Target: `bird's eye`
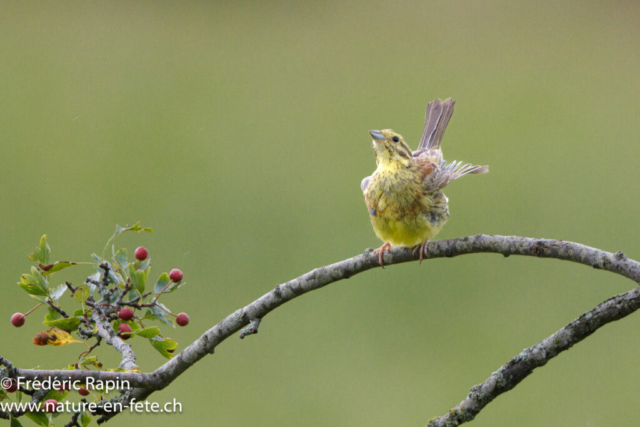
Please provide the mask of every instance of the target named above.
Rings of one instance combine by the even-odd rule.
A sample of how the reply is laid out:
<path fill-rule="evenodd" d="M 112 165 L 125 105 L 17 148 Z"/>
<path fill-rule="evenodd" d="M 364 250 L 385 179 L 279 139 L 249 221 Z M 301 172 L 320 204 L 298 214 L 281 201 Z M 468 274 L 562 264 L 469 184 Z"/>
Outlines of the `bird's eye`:
<path fill-rule="evenodd" d="M 392 139 L 392 141 L 397 142 L 399 142 L 399 138 L 396 136 L 395 135 Z"/>

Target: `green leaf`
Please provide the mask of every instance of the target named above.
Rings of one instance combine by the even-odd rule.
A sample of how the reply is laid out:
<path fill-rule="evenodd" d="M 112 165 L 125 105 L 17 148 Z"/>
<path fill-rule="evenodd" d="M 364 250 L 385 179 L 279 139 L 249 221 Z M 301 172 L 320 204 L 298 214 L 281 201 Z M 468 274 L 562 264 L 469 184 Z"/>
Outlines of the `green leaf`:
<path fill-rule="evenodd" d="M 82 427 L 87 427 L 90 423 L 93 417 L 88 415 L 87 414 L 83 412 L 80 417 L 80 419 Z"/>
<path fill-rule="evenodd" d="M 154 320 L 158 320 L 165 324 L 175 328 L 175 326 L 173 322 L 166 318 L 167 312 L 171 312 L 162 304 L 157 301 L 155 305 L 147 309 L 147 311 L 145 314 L 144 319 Z M 168 311 L 164 311 L 161 308 L 157 307 L 160 306 Z"/>
<path fill-rule="evenodd" d="M 97 367 L 98 363 L 97 360 L 97 356 L 89 356 L 91 357 L 86 357 L 81 359 L 78 363 L 78 365 L 79 365 L 88 370 L 90 366 L 98 368 Z"/>
<path fill-rule="evenodd" d="M 65 293 L 68 288 L 65 284 L 62 284 L 55 288 L 49 289 L 49 296 L 53 302 L 57 302 L 60 298 Z"/>
<path fill-rule="evenodd" d="M 10 416 L 10 427 L 22 427 L 22 424 L 19 422 L 20 421 L 12 416 Z"/>
<path fill-rule="evenodd" d="M 151 260 L 151 259 L 149 256 L 147 259 L 141 262 L 138 266 L 138 270 L 145 270 L 149 267 Z"/>
<path fill-rule="evenodd" d="M 54 326 L 66 331 L 71 332 L 77 330 L 79 326 L 82 322 L 82 318 L 78 317 L 72 317 L 70 318 L 63 318 L 54 320 L 44 321 L 43 323 L 45 326 L 52 327 Z"/>
<path fill-rule="evenodd" d="M 135 270 L 134 264 L 129 264 L 128 270 L 129 276 L 131 280 L 131 284 L 136 291 L 142 296 L 144 294 L 146 281 L 148 275 L 150 271 L 150 267 L 144 270 Z"/>
<path fill-rule="evenodd" d="M 50 248 L 46 240 L 46 235 L 43 235 L 40 241 L 40 245 L 35 250 L 32 254 L 30 254 L 28 258 L 32 261 L 35 261 L 47 265 L 49 262 L 50 255 L 51 253 Z"/>
<path fill-rule="evenodd" d="M 127 268 L 128 264 L 128 262 L 127 249 L 125 248 L 117 251 L 114 258 L 116 262 L 123 270 Z"/>
<path fill-rule="evenodd" d="M 126 231 L 131 231 L 140 232 L 144 231 L 149 232 L 153 232 L 153 228 L 144 228 L 140 226 L 140 221 L 131 226 L 127 226 L 123 227 L 119 225 L 116 226 L 116 231 L 112 237 L 112 239 L 122 233 Z"/>
<path fill-rule="evenodd" d="M 33 296 L 38 296 L 42 298 L 35 298 L 42 302 L 46 302 L 46 297 L 48 297 L 48 291 L 44 291 L 39 287 L 37 285 L 33 284 L 18 283 L 18 285 L 28 293 Z"/>
<path fill-rule="evenodd" d="M 49 420 L 45 413 L 41 412 L 26 412 L 25 415 L 28 418 L 32 421 L 39 425 L 43 427 L 48 427 L 49 425 Z"/>
<path fill-rule="evenodd" d="M 33 295 L 47 295 L 48 297 L 49 292 L 47 287 L 48 283 L 41 275 L 37 268 L 31 266 L 31 274 L 25 274 L 21 276 L 21 280 L 19 283 L 27 286 L 28 287 L 34 287 L 32 292 L 26 291 Z"/>
<path fill-rule="evenodd" d="M 153 347 L 165 357 L 169 359 L 173 358 L 172 352 L 177 348 L 178 344 L 174 341 L 169 338 L 164 338 L 160 336 L 153 337 L 149 341 Z"/>
<path fill-rule="evenodd" d="M 46 299 L 49 295 L 49 291 L 47 287 L 47 282 L 40 273 L 37 268 L 33 267 L 31 269 L 31 274 L 25 274 L 21 276 L 21 281 L 17 284 L 33 297 L 39 301 L 46 302 Z"/>
<path fill-rule="evenodd" d="M 46 265 L 40 263 L 39 266 L 43 271 L 44 269 L 44 275 L 49 275 L 64 269 L 78 264 L 68 261 L 59 261 L 52 264 Z"/>
<path fill-rule="evenodd" d="M 81 304 L 85 302 L 91 294 L 91 291 L 89 286 L 85 284 L 84 284 L 77 287 L 75 292 L 74 294 L 74 298 Z"/>
<path fill-rule="evenodd" d="M 170 280 L 170 279 L 169 275 L 165 272 L 160 276 L 154 287 L 154 294 L 158 294 L 169 284 Z"/>
<path fill-rule="evenodd" d="M 148 327 L 144 329 L 140 329 L 134 333 L 139 336 L 145 338 L 153 338 L 160 334 L 160 329 L 155 326 L 151 326 L 153 327 Z"/>
<path fill-rule="evenodd" d="M 45 321 L 51 321 L 63 318 L 63 316 L 58 312 L 52 308 L 50 307 L 48 307 L 48 311 L 46 316 L 45 314 Z"/>

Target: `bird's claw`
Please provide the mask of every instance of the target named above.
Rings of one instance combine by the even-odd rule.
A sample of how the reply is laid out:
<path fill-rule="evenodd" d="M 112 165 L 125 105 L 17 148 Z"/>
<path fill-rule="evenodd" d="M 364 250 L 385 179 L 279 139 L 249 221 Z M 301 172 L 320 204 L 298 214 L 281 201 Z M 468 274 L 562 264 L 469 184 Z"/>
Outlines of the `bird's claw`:
<path fill-rule="evenodd" d="M 428 257 L 428 245 L 429 241 L 427 238 L 424 242 L 416 246 L 413 250 L 413 255 L 415 256 L 416 255 L 416 251 L 419 251 L 419 260 L 420 264 L 421 264 L 424 258 Z"/>
<path fill-rule="evenodd" d="M 379 262 L 380 266 L 384 269 L 384 265 L 383 256 L 385 251 L 389 252 L 391 248 L 391 244 L 387 242 L 383 244 L 380 248 L 374 250 L 373 253 L 374 255 L 377 254 L 379 255 Z"/>

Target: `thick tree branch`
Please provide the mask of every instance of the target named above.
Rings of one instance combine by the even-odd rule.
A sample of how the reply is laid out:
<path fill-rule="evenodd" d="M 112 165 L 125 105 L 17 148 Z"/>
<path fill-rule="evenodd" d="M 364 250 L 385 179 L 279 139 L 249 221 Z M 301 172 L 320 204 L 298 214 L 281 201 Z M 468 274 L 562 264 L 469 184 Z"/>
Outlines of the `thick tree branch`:
<path fill-rule="evenodd" d="M 474 419 L 477 414 L 488 404 L 499 395 L 512 389 L 529 375 L 538 367 L 543 366 L 551 359 L 589 336 L 601 327 L 609 323 L 620 319 L 634 312 L 640 308 L 640 287 L 636 287 L 631 291 L 611 298 L 584 314 L 541 342 L 524 350 L 491 375 L 484 383 L 474 386 L 468 396 L 458 405 L 443 416 L 429 420 L 428 427 L 454 427 Z"/>
<path fill-rule="evenodd" d="M 379 266 L 378 257 L 373 255 L 371 250 L 367 250 L 364 254 L 327 266 L 319 268 L 278 286 L 252 303 L 228 316 L 206 332 L 197 340 L 154 372 L 164 388 L 183 372 L 205 356 L 214 352 L 215 347 L 229 337 L 251 323 L 253 319 L 261 319 L 279 306 L 299 296 L 332 283 Z M 579 244 L 560 240 L 538 239 L 513 236 L 496 236 L 479 235 L 470 237 L 437 241 L 429 243 L 428 252 L 430 258 L 453 257 L 460 255 L 475 253 L 499 253 L 505 256 L 522 255 L 567 260 L 617 273 L 636 282 L 640 281 L 640 263 L 627 258 L 622 252 L 611 253 Z M 585 324 L 592 328 L 588 334 L 574 333 L 572 344 L 565 347 L 557 346 L 548 353 L 555 355 L 583 339 L 605 323 L 624 317 L 637 309 L 639 304 L 630 302 L 612 315 L 612 309 L 594 309 L 592 316 Z M 385 266 L 418 260 L 418 254 L 414 255 L 410 248 L 395 248 L 384 256 Z M 129 401 L 134 398 L 138 401 L 146 399 L 154 390 L 137 388 L 129 394 Z M 476 398 L 480 400 L 486 399 L 485 404 L 509 388 L 497 390 L 492 389 L 494 394 L 489 398 L 479 389 L 475 390 Z M 625 298 L 625 294 L 608 301 L 617 301 L 619 297 L 624 301 L 635 301 L 635 293 Z M 103 415 L 99 422 L 105 422 L 116 414 L 111 413 Z M 529 356 L 530 360 L 541 360 L 539 356 Z M 568 326 L 557 333 L 564 337 L 563 332 Z M 524 376 L 514 383 L 511 388 L 525 377 Z"/>
<path fill-rule="evenodd" d="M 55 371 L 15 370 L 15 374 L 28 379 L 38 375 L 40 379 L 82 379 L 90 376 L 104 381 L 116 378 L 129 381 L 134 389 L 116 398 L 127 402 L 144 400 L 155 390 L 163 389 L 182 373 L 206 355 L 214 352 L 215 347 L 227 338 L 249 325 L 244 334 L 255 333 L 260 320 L 279 306 L 299 296 L 332 283 L 380 266 L 378 259 L 369 248 L 364 254 L 333 264 L 319 268 L 278 286 L 252 303 L 226 317 L 172 359 L 150 374 L 119 373 L 100 371 Z M 474 387 L 468 397 L 446 415 L 430 421 L 430 426 L 456 426 L 474 418 L 484 406 L 501 394 L 513 388 L 536 368 L 587 337 L 605 324 L 623 318 L 640 308 L 640 287 L 626 293 L 609 299 L 541 342 L 527 349 L 511 360 L 482 384 Z M 640 282 L 640 263 L 628 258 L 621 252 L 613 253 L 571 242 L 510 236 L 496 236 L 479 235 L 468 237 L 430 242 L 428 246 L 428 258 L 452 257 L 475 253 L 499 253 L 505 256 L 520 255 L 566 260 L 617 273 L 636 282 Z M 98 327 L 99 335 L 123 354 L 121 369 L 135 369 L 135 355 L 128 344 L 124 343 L 115 333 L 108 322 L 108 318 L 96 303 L 92 316 Z M 418 260 L 410 248 L 395 248 L 383 257 L 386 266 Z M 97 412 L 103 414 L 98 423 L 104 422 L 118 414 Z"/>

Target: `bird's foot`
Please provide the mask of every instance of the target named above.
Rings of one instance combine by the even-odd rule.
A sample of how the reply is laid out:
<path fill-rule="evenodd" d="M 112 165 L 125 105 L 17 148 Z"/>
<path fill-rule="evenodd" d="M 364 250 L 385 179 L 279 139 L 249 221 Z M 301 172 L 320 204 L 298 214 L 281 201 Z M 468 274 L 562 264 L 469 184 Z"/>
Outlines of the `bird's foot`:
<path fill-rule="evenodd" d="M 416 251 L 419 251 L 419 256 L 420 254 L 419 261 L 421 265 L 423 258 L 428 257 L 428 247 L 429 239 L 424 239 L 426 240 L 422 243 L 416 246 L 413 250 L 413 254 L 414 256 L 416 255 Z"/>
<path fill-rule="evenodd" d="M 373 251 L 373 255 L 378 254 L 379 256 L 379 262 L 381 267 L 384 268 L 383 256 L 385 251 L 389 252 L 391 248 L 391 244 L 387 242 L 388 243 L 385 243 L 379 248 Z"/>

